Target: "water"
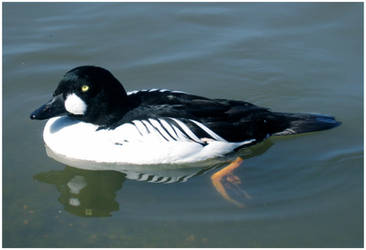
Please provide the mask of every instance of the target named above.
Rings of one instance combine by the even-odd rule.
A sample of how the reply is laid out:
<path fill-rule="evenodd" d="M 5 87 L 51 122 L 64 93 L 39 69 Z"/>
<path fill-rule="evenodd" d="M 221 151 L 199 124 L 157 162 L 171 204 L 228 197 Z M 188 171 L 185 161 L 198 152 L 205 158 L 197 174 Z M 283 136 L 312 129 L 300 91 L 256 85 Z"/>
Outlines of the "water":
<path fill-rule="evenodd" d="M 105 3 L 3 3 L 3 247 L 363 247 L 363 3 Z M 245 205 L 243 209 L 222 198 L 212 186 L 210 177 L 217 169 L 205 169 L 199 173 L 186 170 L 162 170 L 154 175 L 188 176 L 197 175 L 169 184 L 159 184 L 136 180 L 136 175 L 107 170 L 95 171 L 74 168 L 57 162 L 47 156 L 41 136 L 45 122 L 31 121 L 28 114 L 48 99 L 65 71 L 85 63 L 109 68 L 128 90 L 150 88 L 165 88 L 185 91 L 204 96 L 244 100 L 279 111 L 296 112 L 314 112 L 334 115 L 343 125 L 331 130 L 299 136 L 272 138 L 250 149 L 239 152 L 246 160 L 234 173 L 242 180 L 241 188 L 248 195 L 241 195 L 235 188 L 229 193 Z M 152 172 L 139 179 L 154 179 Z M 214 163 L 212 168 L 221 168 L 224 163 Z"/>

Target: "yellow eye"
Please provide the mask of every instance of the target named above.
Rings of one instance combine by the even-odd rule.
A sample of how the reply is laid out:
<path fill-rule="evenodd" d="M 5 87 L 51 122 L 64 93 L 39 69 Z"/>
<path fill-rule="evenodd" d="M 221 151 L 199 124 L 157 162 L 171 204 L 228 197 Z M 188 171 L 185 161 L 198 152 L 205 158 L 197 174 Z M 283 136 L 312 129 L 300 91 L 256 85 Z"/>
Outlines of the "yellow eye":
<path fill-rule="evenodd" d="M 85 92 L 89 90 L 89 86 L 87 85 L 83 85 L 81 88 L 82 92 Z"/>

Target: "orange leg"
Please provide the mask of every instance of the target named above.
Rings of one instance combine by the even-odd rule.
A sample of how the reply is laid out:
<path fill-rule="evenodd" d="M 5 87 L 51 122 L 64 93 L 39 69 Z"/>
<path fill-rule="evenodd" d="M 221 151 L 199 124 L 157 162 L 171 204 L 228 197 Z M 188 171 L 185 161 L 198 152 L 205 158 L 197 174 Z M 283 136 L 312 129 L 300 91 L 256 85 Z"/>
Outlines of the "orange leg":
<path fill-rule="evenodd" d="M 211 176 L 211 181 L 217 192 L 219 192 L 222 197 L 230 202 L 231 202 L 240 207 L 244 207 L 244 204 L 241 203 L 233 199 L 229 196 L 223 183 L 227 182 L 235 187 L 237 191 L 241 192 L 246 198 L 250 198 L 250 196 L 238 186 L 241 182 L 240 178 L 234 175 L 232 172 L 242 164 L 243 160 L 241 157 L 237 157 L 234 161 L 224 168 L 220 170 Z"/>

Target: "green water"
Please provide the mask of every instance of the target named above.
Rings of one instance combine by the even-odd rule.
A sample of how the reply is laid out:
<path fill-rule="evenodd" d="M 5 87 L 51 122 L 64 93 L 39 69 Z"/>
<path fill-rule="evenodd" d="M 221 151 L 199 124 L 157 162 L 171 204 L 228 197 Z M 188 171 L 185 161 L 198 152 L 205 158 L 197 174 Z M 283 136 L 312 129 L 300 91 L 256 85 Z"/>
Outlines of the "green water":
<path fill-rule="evenodd" d="M 3 3 L 3 247 L 363 247 L 363 3 L 109 3 Z M 248 195 L 243 195 L 235 188 L 229 192 L 234 198 L 245 204 L 244 208 L 238 207 L 222 198 L 212 186 L 210 176 L 225 163 L 216 163 L 201 169 L 165 170 L 144 176 L 151 181 L 156 176 L 178 176 L 180 181 L 169 184 L 161 184 L 134 180 L 133 175 L 111 170 L 93 171 L 66 166 L 48 157 L 43 144 L 42 133 L 45 122 L 30 121 L 29 113 L 49 99 L 62 75 L 73 67 L 86 64 L 98 65 L 109 69 L 124 85 L 127 90 L 150 88 L 163 88 L 179 90 L 210 97 L 244 100 L 279 111 L 294 112 L 313 112 L 333 115 L 343 124 L 335 129 L 299 136 L 271 138 L 253 148 L 239 152 L 246 160 L 234 173 L 241 179 L 240 189 Z"/>

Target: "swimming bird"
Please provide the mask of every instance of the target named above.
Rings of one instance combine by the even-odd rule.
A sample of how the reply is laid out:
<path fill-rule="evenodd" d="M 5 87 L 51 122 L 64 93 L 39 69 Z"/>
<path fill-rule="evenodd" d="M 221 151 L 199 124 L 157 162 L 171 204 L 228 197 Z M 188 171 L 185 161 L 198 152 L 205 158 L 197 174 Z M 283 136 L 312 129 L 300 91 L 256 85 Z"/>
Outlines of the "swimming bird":
<path fill-rule="evenodd" d="M 126 92 L 121 83 L 106 69 L 95 66 L 80 66 L 69 71 L 65 74 L 54 92 L 51 100 L 33 112 L 29 118 L 41 120 L 49 119 L 44 128 L 43 138 L 47 147 L 52 151 L 69 159 L 82 160 L 99 163 L 138 164 L 168 164 L 197 162 L 225 155 L 235 150 L 253 145 L 262 141 L 271 136 L 288 135 L 329 129 L 341 124 L 331 116 L 318 114 L 290 113 L 273 112 L 268 109 L 241 100 L 213 99 L 177 91 L 156 88 Z M 241 164 L 240 158 L 236 163 L 234 169 Z"/>

